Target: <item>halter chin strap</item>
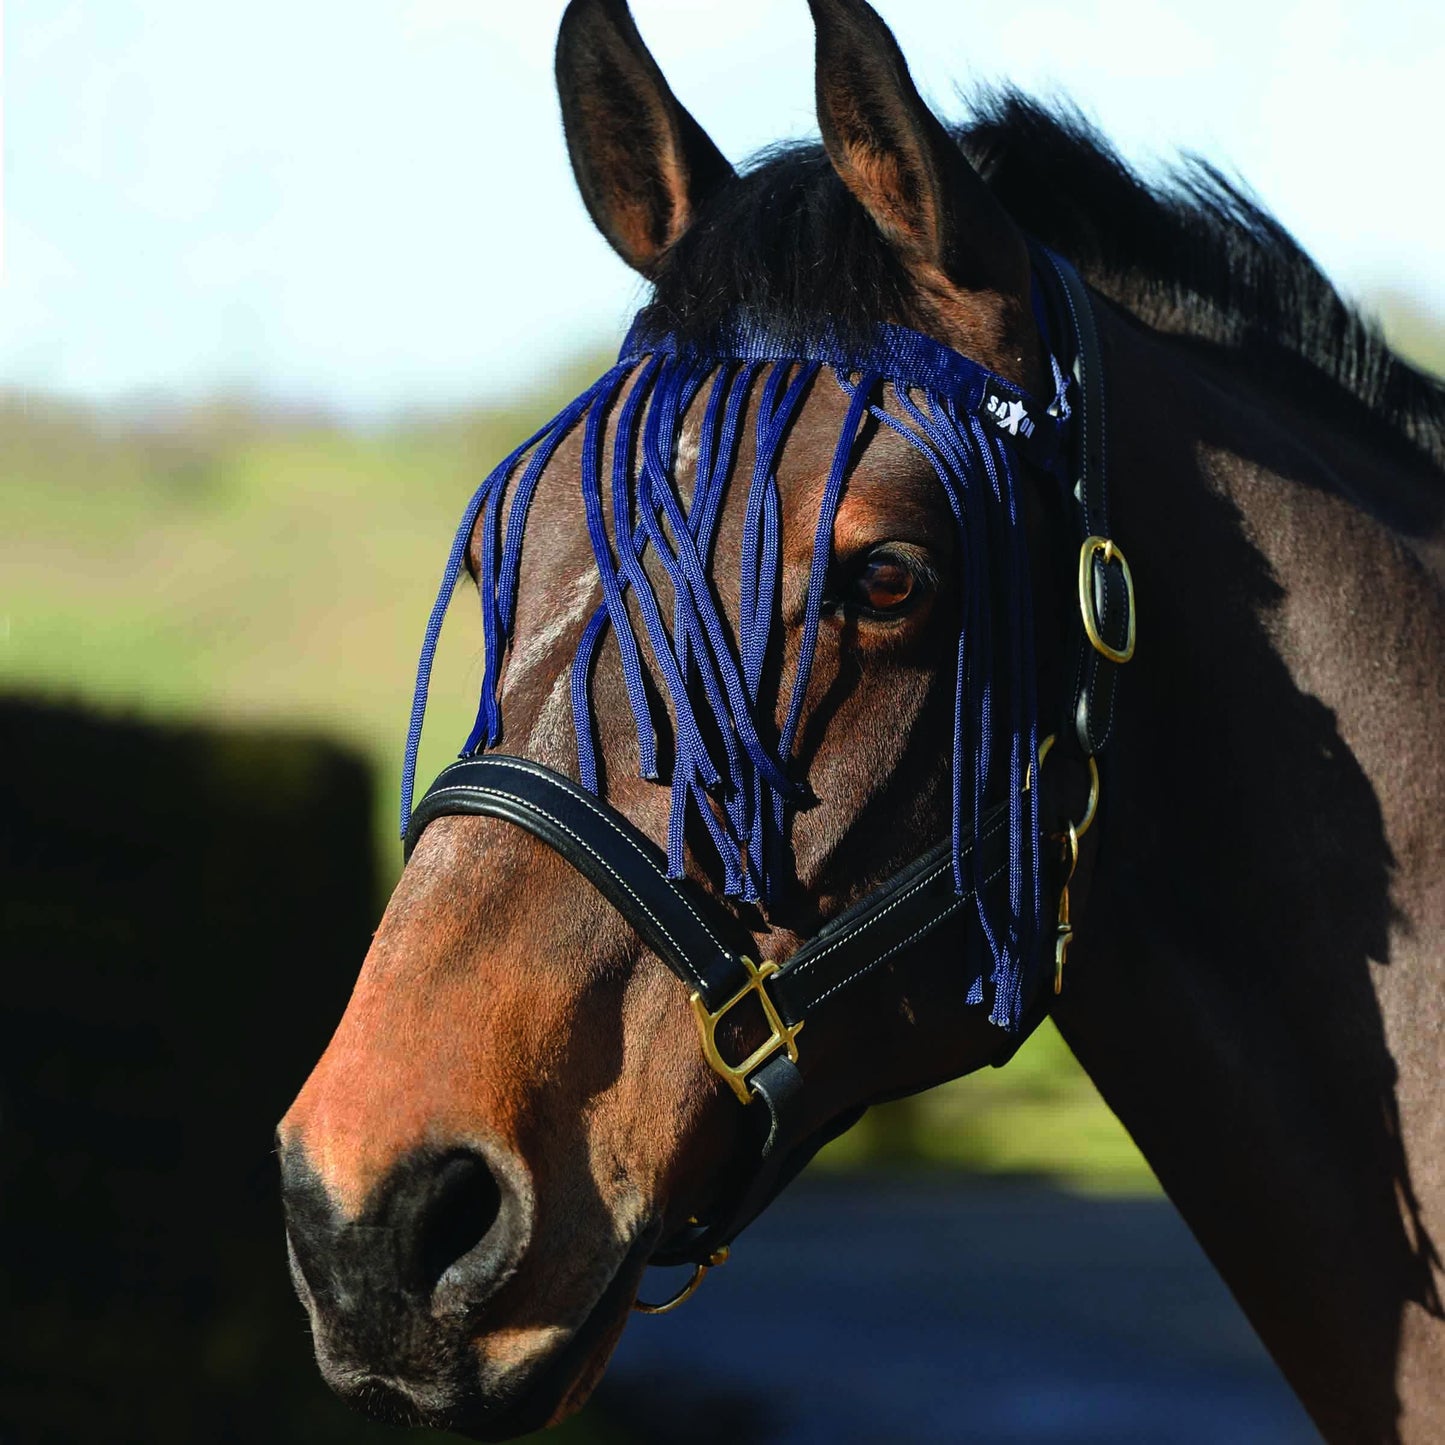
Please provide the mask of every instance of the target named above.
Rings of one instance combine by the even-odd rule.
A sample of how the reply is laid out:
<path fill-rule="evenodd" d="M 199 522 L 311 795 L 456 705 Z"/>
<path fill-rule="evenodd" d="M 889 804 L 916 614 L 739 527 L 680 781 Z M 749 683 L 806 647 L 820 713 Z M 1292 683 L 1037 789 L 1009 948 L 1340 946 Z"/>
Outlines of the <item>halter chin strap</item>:
<path fill-rule="evenodd" d="M 807 1048 L 798 1045 L 805 1027 L 830 1028 L 849 1018 L 848 995 L 885 962 L 905 968 L 918 944 L 962 910 L 986 907 L 1009 889 L 1008 805 L 984 813 L 963 848 L 969 866 L 956 873 L 954 842 L 941 842 L 828 924 L 785 960 L 753 959 L 753 941 L 737 918 L 691 880 L 668 877 L 667 856 L 620 812 L 568 778 L 530 760 L 491 753 L 462 759 L 444 770 L 410 816 L 405 839 L 407 857 L 430 822 L 451 815 L 489 815 L 523 828 L 558 853 L 599 890 L 688 989 L 704 1055 L 714 1070 L 748 1109 L 753 1167 L 733 1197 L 719 1202 L 714 1218 L 671 1238 L 655 1256 L 656 1263 L 710 1263 L 822 1147 L 857 1120 L 871 1095 L 862 1079 L 847 1102 L 820 1098 L 808 1086 Z M 1089 293 L 1071 265 L 1039 247 L 1035 266 L 1048 323 L 1070 335 L 1078 421 L 1066 506 L 1077 519 L 1079 608 L 1060 749 L 1088 761 L 1095 782 L 1085 817 L 1065 828 L 1063 857 L 1045 884 L 1060 897 L 1054 973 L 1056 992 L 1071 937 L 1067 888 L 1078 858 L 1078 838 L 1093 819 L 1097 798 L 1097 755 L 1111 736 L 1116 671 L 1134 651 L 1134 607 L 1131 575 L 1108 525 L 1102 357 Z M 1052 993 L 1041 988 L 992 1063 L 1005 1063 L 1047 1014 Z M 742 1018 L 732 1012 L 756 1004 L 767 1034 L 747 1052 Z M 968 999 L 983 1002 L 986 986 L 981 978 L 973 980 Z M 1042 857 L 1050 852 L 1043 837 L 1031 841 Z M 960 893 L 958 876 L 974 881 Z"/>

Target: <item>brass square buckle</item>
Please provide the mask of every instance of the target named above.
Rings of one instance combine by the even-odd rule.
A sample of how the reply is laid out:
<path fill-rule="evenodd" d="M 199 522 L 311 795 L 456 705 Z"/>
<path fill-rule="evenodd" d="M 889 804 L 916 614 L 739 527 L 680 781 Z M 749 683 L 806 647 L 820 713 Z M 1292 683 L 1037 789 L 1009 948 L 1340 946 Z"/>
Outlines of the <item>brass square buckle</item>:
<path fill-rule="evenodd" d="M 1090 643 L 1103 656 L 1118 664 L 1125 664 L 1132 658 L 1135 648 L 1135 602 L 1132 575 L 1123 553 L 1112 540 L 1092 534 L 1084 540 L 1080 552 L 1078 578 L 1079 603 L 1085 630 Z M 1101 555 L 1105 564 L 1118 563 L 1125 585 L 1127 616 L 1127 636 L 1123 648 L 1116 648 L 1104 638 L 1100 629 L 1091 566 L 1095 555 Z"/>
<path fill-rule="evenodd" d="M 789 1059 L 796 1063 L 799 1057 L 795 1041 L 803 1026 L 802 1021 L 790 1027 L 784 1023 L 764 985 L 768 978 L 780 971 L 777 962 L 768 961 L 758 965 L 746 955 L 740 960 L 748 974 L 748 981 L 715 1011 L 709 1010 L 699 992 L 693 991 L 690 999 L 698 1025 L 705 1057 L 715 1072 L 727 1082 L 744 1105 L 751 1103 L 752 1095 L 746 1077 L 781 1048 L 786 1049 Z M 727 1013 L 747 996 L 756 993 L 771 1035 L 746 1059 L 735 1066 L 721 1056 L 716 1036 L 717 1026 Z"/>

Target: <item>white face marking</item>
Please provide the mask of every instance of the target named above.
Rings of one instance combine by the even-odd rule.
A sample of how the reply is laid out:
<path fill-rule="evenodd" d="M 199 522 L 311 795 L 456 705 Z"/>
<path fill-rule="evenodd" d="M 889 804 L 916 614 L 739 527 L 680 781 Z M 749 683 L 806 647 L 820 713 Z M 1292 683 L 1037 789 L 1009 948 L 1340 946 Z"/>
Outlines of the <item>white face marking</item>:
<path fill-rule="evenodd" d="M 693 477 L 697 459 L 698 445 L 696 430 L 690 426 L 685 426 L 678 440 L 674 468 L 674 476 L 679 483 Z"/>
<path fill-rule="evenodd" d="M 570 662 L 558 672 L 546 701 L 539 710 L 529 735 L 526 746 L 528 756 L 559 766 L 561 760 L 566 758 L 575 736 L 571 703 L 571 669 Z"/>
<path fill-rule="evenodd" d="M 545 625 L 519 638 L 505 669 L 501 694 L 503 701 L 516 688 L 524 683 L 532 670 L 545 663 L 559 641 L 569 630 L 579 626 L 587 614 L 601 602 L 601 591 L 596 569 L 588 568 L 574 579 L 564 600 L 560 602 Z"/>

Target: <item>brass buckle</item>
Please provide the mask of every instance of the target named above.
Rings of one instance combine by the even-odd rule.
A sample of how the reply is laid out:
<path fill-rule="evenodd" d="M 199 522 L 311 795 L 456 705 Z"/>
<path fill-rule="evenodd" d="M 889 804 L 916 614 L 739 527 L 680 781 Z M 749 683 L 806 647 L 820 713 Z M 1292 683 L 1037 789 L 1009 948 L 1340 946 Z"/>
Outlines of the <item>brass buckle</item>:
<path fill-rule="evenodd" d="M 751 1103 L 752 1095 L 746 1081 L 749 1074 L 781 1048 L 785 1048 L 790 1059 L 796 1063 L 799 1057 L 795 1040 L 804 1022 L 789 1027 L 783 1021 L 764 986 L 765 980 L 779 971 L 779 965 L 771 960 L 758 965 L 744 955 L 740 960 L 748 974 L 748 981 L 716 1011 L 709 1010 L 699 992 L 695 991 L 689 997 L 698 1023 L 704 1054 L 713 1070 L 727 1082 L 744 1105 Z M 722 1058 L 715 1033 L 719 1023 L 729 1011 L 751 993 L 757 993 L 771 1035 L 742 1063 L 734 1065 Z"/>
<path fill-rule="evenodd" d="M 1079 603 L 1086 635 L 1094 648 L 1105 657 L 1118 664 L 1127 663 L 1134 655 L 1136 634 L 1134 587 L 1130 570 L 1123 553 L 1112 540 L 1092 534 L 1083 541 L 1080 552 L 1078 578 Z M 1104 639 L 1100 631 L 1090 565 L 1096 554 L 1101 554 L 1105 563 L 1117 562 L 1123 575 L 1126 590 L 1128 630 L 1123 649 L 1116 648 Z"/>

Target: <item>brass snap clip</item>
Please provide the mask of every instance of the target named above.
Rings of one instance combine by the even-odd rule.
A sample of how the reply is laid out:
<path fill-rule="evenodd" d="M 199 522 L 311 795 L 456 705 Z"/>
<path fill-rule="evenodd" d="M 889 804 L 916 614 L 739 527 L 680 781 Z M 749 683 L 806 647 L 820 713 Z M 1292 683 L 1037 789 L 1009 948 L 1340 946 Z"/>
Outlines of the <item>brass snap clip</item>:
<path fill-rule="evenodd" d="M 1063 972 L 1073 935 L 1073 929 L 1070 916 L 1069 886 L 1077 866 L 1079 853 L 1079 833 L 1074 824 L 1069 823 L 1065 843 L 1066 872 L 1060 895 L 1057 918 L 1055 949 L 1054 993 L 1057 997 L 1062 991 Z"/>
<path fill-rule="evenodd" d="M 1060 891 L 1056 923 L 1054 983 L 1054 995 L 1061 994 L 1064 968 L 1074 932 L 1071 920 L 1069 887 L 1078 865 L 1080 840 L 1092 825 L 1096 816 L 1100 797 L 1100 780 L 1096 759 L 1092 755 L 1087 759 L 1089 772 L 1089 792 L 1084 812 L 1078 821 L 1068 823 L 1065 832 L 1053 835 L 1064 847 L 1065 874 Z M 1037 765 L 1041 773 L 1044 761 L 1056 740 L 1056 735 L 1050 734 L 1039 747 Z M 1031 766 L 1026 774 L 1024 786 L 1026 792 L 1031 785 L 1034 770 Z"/>

